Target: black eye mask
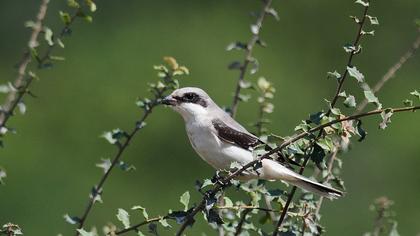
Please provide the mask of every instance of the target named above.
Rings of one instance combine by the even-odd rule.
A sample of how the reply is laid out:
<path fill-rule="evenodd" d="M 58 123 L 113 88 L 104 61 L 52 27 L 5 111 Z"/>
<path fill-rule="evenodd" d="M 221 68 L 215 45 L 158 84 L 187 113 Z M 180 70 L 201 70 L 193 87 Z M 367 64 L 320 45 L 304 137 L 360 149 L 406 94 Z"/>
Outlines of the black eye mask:
<path fill-rule="evenodd" d="M 178 102 L 183 103 L 192 103 L 200 105 L 204 107 L 207 107 L 207 104 L 205 100 L 201 98 L 198 94 L 192 92 L 190 93 L 185 93 L 182 97 L 176 96 L 178 97 L 174 97 Z"/>

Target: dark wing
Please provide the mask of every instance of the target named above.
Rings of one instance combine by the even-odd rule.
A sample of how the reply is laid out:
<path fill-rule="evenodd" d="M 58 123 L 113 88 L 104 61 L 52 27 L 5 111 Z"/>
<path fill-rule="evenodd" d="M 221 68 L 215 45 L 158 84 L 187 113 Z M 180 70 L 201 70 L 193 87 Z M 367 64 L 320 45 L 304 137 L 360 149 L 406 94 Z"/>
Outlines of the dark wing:
<path fill-rule="evenodd" d="M 248 133 L 242 132 L 230 127 L 224 123 L 224 122 L 219 119 L 216 119 L 212 121 L 214 127 L 217 132 L 218 137 L 224 141 L 238 146 L 244 149 L 249 150 L 260 144 L 264 144 L 258 138 Z"/>

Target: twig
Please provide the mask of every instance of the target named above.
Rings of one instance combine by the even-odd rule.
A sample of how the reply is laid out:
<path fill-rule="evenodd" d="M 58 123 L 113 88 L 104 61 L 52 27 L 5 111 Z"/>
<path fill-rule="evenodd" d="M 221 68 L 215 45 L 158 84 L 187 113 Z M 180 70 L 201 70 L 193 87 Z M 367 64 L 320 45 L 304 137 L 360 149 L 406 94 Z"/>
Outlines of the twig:
<path fill-rule="evenodd" d="M 395 109 L 390 108 L 384 109 L 374 110 L 364 113 L 345 117 L 325 123 L 316 127 L 312 128 L 306 132 L 303 132 L 295 135 L 275 148 L 269 151 L 259 158 L 253 161 L 248 163 L 241 168 L 232 172 L 217 183 L 213 189 L 214 190 L 209 191 L 208 196 L 214 196 L 218 192 L 228 186 L 229 181 L 242 173 L 249 168 L 255 165 L 263 159 L 269 158 L 273 154 L 278 152 L 289 145 L 309 135 L 332 125 L 343 121 L 359 119 L 360 118 L 379 114 L 388 109 L 392 109 L 393 112 L 396 113 L 408 111 L 414 111 L 420 109 L 420 106 L 409 106 L 411 107 L 393 108 Z M 192 211 L 186 218 L 186 219 L 181 226 L 176 235 L 180 236 L 185 230 L 197 213 L 204 209 L 208 197 L 204 197 L 201 201 Z M 306 158 L 304 163 L 301 168 L 299 173 L 302 173 L 309 159 L 310 158 Z M 290 204 L 291 200 L 286 202 L 284 209 L 287 209 Z M 283 221 L 287 211 L 283 210 L 282 214 L 283 215 L 283 220 L 279 221 L 281 226 L 281 222 Z M 293 195 L 296 190 L 296 187 L 293 187 L 290 196 L 294 196 Z"/>
<path fill-rule="evenodd" d="M 250 40 L 247 44 L 245 49 L 246 53 L 243 63 L 240 68 L 239 77 L 237 82 L 233 100 L 231 107 L 231 112 L 230 112 L 232 117 L 235 117 L 240 97 L 241 84 L 244 79 L 247 68 L 249 64 L 252 60 L 252 51 L 255 45 L 259 39 L 259 33 L 262 26 L 263 21 L 266 15 L 269 10 L 272 0 L 266 0 L 262 9 L 257 19 L 256 24 L 255 24 L 257 28 L 255 32 Z"/>
<path fill-rule="evenodd" d="M 335 150 L 334 150 L 328 163 L 328 176 L 325 182 L 328 182 L 330 177 L 332 173 L 332 169 L 338 153 L 338 148 Z M 321 196 L 318 201 L 316 205 L 317 205 L 315 212 L 315 215 L 317 215 L 319 214 L 324 197 L 322 196 Z"/>
<path fill-rule="evenodd" d="M 26 71 L 28 66 L 31 61 L 31 50 L 38 46 L 38 42 L 37 40 L 39 35 L 42 30 L 43 21 L 45 17 L 48 7 L 49 0 L 42 0 L 37 16 L 35 24 L 32 28 L 32 32 L 27 46 L 29 48 L 24 54 L 23 58 L 20 63 L 18 67 L 18 75 L 13 84 L 14 89 L 10 91 L 1 107 L 0 116 L 0 127 L 5 127 L 6 123 L 11 115 L 13 114 L 14 110 L 26 92 L 33 78 L 25 79 Z"/>
<path fill-rule="evenodd" d="M 135 231 L 136 230 L 140 227 L 144 225 L 145 225 L 162 220 L 167 218 L 169 216 L 158 216 L 160 217 L 151 218 L 146 220 L 142 222 L 125 229 L 115 232 L 115 235 L 121 235 L 131 231 Z M 108 234 L 111 235 L 113 234 Z"/>
<path fill-rule="evenodd" d="M 412 44 L 411 48 L 403 54 L 397 62 L 391 67 L 388 70 L 383 76 L 375 85 L 372 90 L 375 94 L 376 93 L 381 90 L 385 83 L 395 76 L 396 72 L 413 56 L 418 49 L 420 45 L 420 35 L 419 35 Z M 368 103 L 367 99 L 365 99 L 357 106 L 355 114 L 357 114 L 363 111 L 367 105 Z M 338 151 L 338 150 L 339 149 L 335 150 L 328 164 L 328 169 L 329 173 L 331 173 L 332 167 Z M 323 201 L 323 197 L 321 196 L 317 204 L 316 212 L 316 215 L 318 215 L 320 211 Z"/>
<path fill-rule="evenodd" d="M 99 181 L 98 185 L 95 186 L 92 192 L 92 196 L 90 198 L 87 206 L 82 216 L 79 221 L 78 229 L 83 228 L 86 220 L 93 206 L 96 197 L 101 194 L 102 188 L 110 173 L 114 167 L 118 164 L 121 157 L 124 152 L 130 143 L 130 142 L 137 132 L 141 129 L 144 122 L 151 113 L 154 107 L 158 105 L 160 101 L 158 101 L 167 90 L 167 86 L 163 88 L 158 90 L 154 100 L 150 104 L 150 108 L 146 109 L 141 119 L 137 121 L 135 126 L 130 133 L 128 133 L 124 142 L 119 146 L 118 150 L 113 159 L 111 165 Z M 78 236 L 80 232 L 76 231 L 76 236 Z"/>
<path fill-rule="evenodd" d="M 361 38 L 362 34 L 363 27 L 366 20 L 369 7 L 370 4 L 367 4 L 364 9 L 363 16 L 362 20 L 358 23 L 360 25 L 359 26 L 356 37 L 353 43 L 353 45 L 356 49 L 351 52 L 350 53 L 347 64 L 342 74 L 343 74 L 339 81 L 336 91 L 336 92 L 331 103 L 331 107 L 334 107 L 337 101 L 338 101 L 339 95 L 346 79 L 348 74 L 348 70 L 347 67 L 351 66 L 353 57 L 357 54 L 357 47 Z M 327 112 L 328 116 L 331 111 L 332 110 L 331 109 Z"/>
<path fill-rule="evenodd" d="M 420 35 L 418 35 L 414 42 L 412 44 L 411 48 L 403 54 L 395 64 L 391 67 L 388 70 L 372 89 L 373 93 L 375 93 L 379 91 L 384 85 L 388 81 L 395 76 L 396 72 L 415 54 L 418 49 L 420 45 Z M 367 99 L 364 99 L 359 105 L 356 110 L 356 113 L 359 113 L 363 111 L 368 103 Z"/>
<path fill-rule="evenodd" d="M 242 231 L 242 227 L 245 221 L 246 221 L 246 216 L 249 215 L 247 214 L 253 210 L 249 208 L 246 208 L 242 213 L 240 220 L 236 228 L 236 232 L 235 232 L 234 236 L 238 236 L 240 235 Z"/>
<path fill-rule="evenodd" d="M 326 114 L 328 116 L 337 102 L 343 86 L 348 74 L 348 70 L 347 67 L 351 66 L 353 57 L 356 53 L 355 48 L 350 54 L 348 59 L 347 64 L 337 86 L 336 91 L 331 103 L 331 107 Z M 277 236 L 278 232 L 288 210 L 290 204 L 296 191 L 297 187 L 294 186 L 291 191 L 284 207 L 280 218 L 275 229 L 274 228 L 273 236 Z M 353 47 L 357 48 L 362 35 L 362 31 L 364 24 L 366 21 L 368 9 L 370 4 L 367 4 L 364 9 L 362 20 L 358 23 L 359 26 L 356 37 L 353 43 Z M 300 169 L 299 173 L 302 174 L 309 160 L 309 154 L 304 161 L 303 165 Z M 322 136 L 323 132 L 318 133 L 318 138 Z"/>

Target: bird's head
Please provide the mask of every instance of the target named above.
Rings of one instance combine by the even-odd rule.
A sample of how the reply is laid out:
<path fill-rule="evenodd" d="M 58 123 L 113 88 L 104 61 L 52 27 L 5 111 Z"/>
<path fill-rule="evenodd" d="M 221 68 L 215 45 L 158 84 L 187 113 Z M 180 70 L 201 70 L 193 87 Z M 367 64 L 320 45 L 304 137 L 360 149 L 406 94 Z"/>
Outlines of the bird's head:
<path fill-rule="evenodd" d="M 204 115 L 204 116 L 208 115 L 209 110 L 209 106 L 213 105 L 213 102 L 206 92 L 199 88 L 191 87 L 184 87 L 186 88 L 181 88 L 174 91 L 168 96 L 163 99 L 162 103 L 167 105 L 182 115 L 184 119 L 196 118 L 198 116 Z"/>

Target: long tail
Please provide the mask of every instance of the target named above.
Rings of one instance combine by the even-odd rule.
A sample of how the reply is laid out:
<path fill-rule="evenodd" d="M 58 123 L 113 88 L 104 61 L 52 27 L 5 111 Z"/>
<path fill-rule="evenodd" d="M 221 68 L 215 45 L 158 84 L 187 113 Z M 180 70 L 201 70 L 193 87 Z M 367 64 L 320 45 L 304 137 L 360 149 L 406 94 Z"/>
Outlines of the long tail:
<path fill-rule="evenodd" d="M 274 180 L 282 180 L 308 191 L 312 192 L 324 197 L 331 199 L 335 199 L 339 197 L 343 196 L 343 192 L 333 188 L 316 182 L 296 173 L 277 162 L 268 159 L 264 159 L 261 164 L 263 164 L 261 177 L 265 179 Z"/>

